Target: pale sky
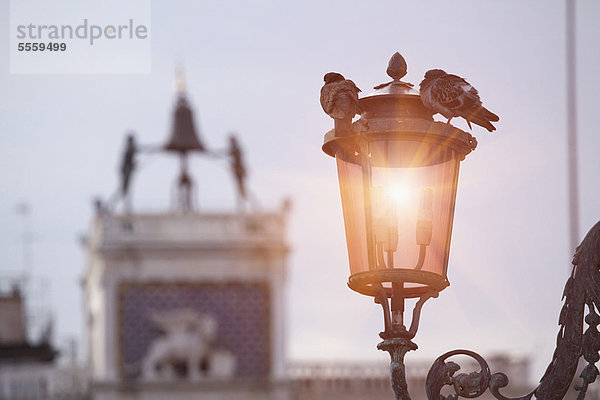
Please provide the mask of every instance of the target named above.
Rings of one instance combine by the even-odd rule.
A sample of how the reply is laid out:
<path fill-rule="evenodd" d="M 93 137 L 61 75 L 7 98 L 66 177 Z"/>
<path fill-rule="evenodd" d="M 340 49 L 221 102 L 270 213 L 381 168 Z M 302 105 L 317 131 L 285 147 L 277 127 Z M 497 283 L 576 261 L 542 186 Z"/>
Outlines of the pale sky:
<path fill-rule="evenodd" d="M 344 74 L 368 94 L 374 85 L 388 80 L 385 71 L 389 57 L 398 50 L 408 62 L 407 81 L 418 84 L 427 69 L 440 68 L 463 77 L 478 89 L 485 105 L 501 117 L 495 134 L 473 127 L 480 146 L 462 162 L 449 267 L 450 287 L 425 305 L 415 341 L 420 349 L 406 356 L 410 359 L 431 359 L 453 348 L 466 348 L 486 354 L 505 351 L 534 358 L 533 380 L 540 378 L 554 348 L 563 285 L 568 275 L 572 250 L 568 248 L 566 156 L 564 1 L 495 1 L 465 0 L 455 1 L 206 2 L 152 1 L 151 74 L 134 75 L 18 75 L 9 73 L 8 28 L 2 30 L 0 46 L 0 275 L 22 269 L 21 222 L 14 205 L 24 200 L 32 204 L 33 274 L 49 283 L 45 297 L 56 318 L 56 341 L 72 336 L 83 339 L 83 310 L 80 281 L 86 266 L 86 256 L 77 239 L 87 231 L 92 213 L 91 200 L 96 194 L 107 198 L 118 185 L 117 169 L 125 132 L 134 129 L 141 144 L 161 144 L 167 139 L 174 102 L 174 66 L 185 65 L 188 93 L 202 138 L 211 149 L 224 149 L 230 131 L 238 132 L 250 171 L 249 184 L 265 208 L 278 208 L 284 197 L 291 196 L 294 204 L 288 235 L 293 251 L 289 260 L 287 316 L 287 340 L 290 359 L 387 359 L 387 354 L 376 350 L 383 319 L 378 305 L 346 288 L 348 268 L 335 163 L 320 150 L 324 133 L 334 124 L 321 110 L 318 98 L 324 72 L 334 71 Z M 578 1 L 578 100 L 581 236 L 600 218 L 600 136 L 594 123 L 600 85 L 600 2 Z M 167 155 L 143 158 L 133 186 L 135 210 L 161 212 L 168 207 L 170 189 L 176 175 L 176 160 Z M 201 210 L 233 210 L 235 201 L 226 163 L 198 158 L 191 163 Z M 0 4 L 0 25 L 8 27 L 8 1 Z"/>

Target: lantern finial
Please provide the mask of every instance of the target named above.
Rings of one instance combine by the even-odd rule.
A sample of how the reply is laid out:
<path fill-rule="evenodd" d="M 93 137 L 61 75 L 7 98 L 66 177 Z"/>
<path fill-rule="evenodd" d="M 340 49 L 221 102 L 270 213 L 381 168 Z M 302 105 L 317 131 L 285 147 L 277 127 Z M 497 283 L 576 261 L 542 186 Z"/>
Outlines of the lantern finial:
<path fill-rule="evenodd" d="M 388 65 L 386 72 L 394 81 L 398 81 L 402 78 L 407 74 L 407 64 L 404 58 L 399 52 L 395 52 L 390 59 Z"/>
<path fill-rule="evenodd" d="M 393 80 L 392 81 L 377 85 L 374 89 L 378 90 L 393 84 L 392 87 L 397 86 L 401 86 L 409 88 L 413 88 L 413 84 L 399 80 L 404 77 L 407 73 L 407 64 L 403 56 L 399 52 L 395 52 L 389 60 L 388 65 L 386 72 Z"/>

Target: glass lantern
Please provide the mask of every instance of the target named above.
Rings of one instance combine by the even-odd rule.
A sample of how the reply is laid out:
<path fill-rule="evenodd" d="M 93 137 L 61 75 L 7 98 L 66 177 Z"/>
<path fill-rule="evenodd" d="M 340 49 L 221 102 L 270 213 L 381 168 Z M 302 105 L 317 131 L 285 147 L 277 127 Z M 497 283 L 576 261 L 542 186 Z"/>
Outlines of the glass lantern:
<path fill-rule="evenodd" d="M 336 158 L 345 228 L 350 269 L 349 287 L 365 295 L 378 296 L 383 288 L 388 297 L 412 298 L 439 292 L 448 286 L 447 271 L 460 161 L 476 147 L 476 141 L 471 135 L 446 123 L 434 121 L 431 114 L 422 104 L 418 93 L 411 85 L 396 79 L 390 84 L 359 100 L 362 111 L 361 118 L 353 124 L 355 136 L 336 137 L 334 129 L 325 135 L 324 152 Z"/>

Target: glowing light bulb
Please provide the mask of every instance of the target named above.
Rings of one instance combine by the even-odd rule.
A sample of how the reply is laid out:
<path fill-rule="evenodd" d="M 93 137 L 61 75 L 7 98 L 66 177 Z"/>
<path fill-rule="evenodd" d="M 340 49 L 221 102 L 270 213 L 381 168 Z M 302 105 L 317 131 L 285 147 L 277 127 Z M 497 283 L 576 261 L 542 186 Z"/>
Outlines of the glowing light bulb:
<path fill-rule="evenodd" d="M 407 185 L 403 184 L 397 184 L 392 186 L 389 190 L 389 194 L 393 201 L 399 205 L 403 205 L 408 203 L 412 196 L 412 192 L 411 188 Z"/>

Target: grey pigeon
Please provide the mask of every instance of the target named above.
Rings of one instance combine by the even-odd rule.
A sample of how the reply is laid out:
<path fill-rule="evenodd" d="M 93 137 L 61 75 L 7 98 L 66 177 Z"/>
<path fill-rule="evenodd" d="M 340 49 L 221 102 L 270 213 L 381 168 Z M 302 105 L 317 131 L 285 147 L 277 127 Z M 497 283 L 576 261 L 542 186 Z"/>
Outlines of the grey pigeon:
<path fill-rule="evenodd" d="M 330 72 L 324 75 L 325 85 L 321 88 L 320 97 L 320 101 L 324 112 L 334 119 L 336 136 L 347 136 L 352 134 L 352 120 L 355 115 L 361 113 L 358 101 L 358 93 L 362 91 L 355 85 L 353 81 L 345 79 L 340 73 Z"/>
<path fill-rule="evenodd" d="M 499 117 L 495 114 L 488 110 L 483 106 L 477 91 L 472 85 L 459 76 L 448 74 L 444 71 L 439 69 L 434 69 L 426 72 L 424 79 L 420 84 L 420 94 L 421 100 L 425 107 L 434 113 L 439 113 L 448 119 L 448 124 L 453 117 L 463 117 L 467 122 L 470 129 L 472 123 L 482 126 L 492 133 L 496 128 L 490 123 L 499 121 Z"/>

